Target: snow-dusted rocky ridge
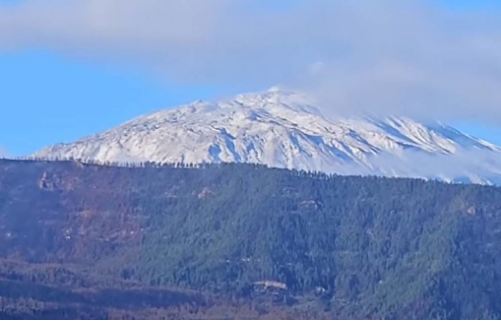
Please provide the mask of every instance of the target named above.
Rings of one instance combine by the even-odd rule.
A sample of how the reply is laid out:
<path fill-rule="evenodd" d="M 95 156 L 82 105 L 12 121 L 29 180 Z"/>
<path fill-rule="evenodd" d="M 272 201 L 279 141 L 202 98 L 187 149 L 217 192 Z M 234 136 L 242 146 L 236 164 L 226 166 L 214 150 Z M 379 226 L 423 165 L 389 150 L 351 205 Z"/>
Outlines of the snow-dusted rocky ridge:
<path fill-rule="evenodd" d="M 269 166 L 293 169 L 313 170 L 343 174 L 368 174 L 428 178 L 437 178 L 448 181 L 464 181 L 480 183 L 501 183 L 501 149 L 492 144 L 469 136 L 441 123 L 425 124 L 406 118 L 393 118 L 380 119 L 368 118 L 328 120 L 300 94 L 273 89 L 263 93 L 241 95 L 231 99 L 215 103 L 198 102 L 140 117 L 111 130 L 68 144 L 59 144 L 38 152 L 35 156 L 52 159 L 75 159 L 105 162 L 139 162 L 143 161 L 196 163 L 207 162 L 235 162 L 264 164 Z"/>

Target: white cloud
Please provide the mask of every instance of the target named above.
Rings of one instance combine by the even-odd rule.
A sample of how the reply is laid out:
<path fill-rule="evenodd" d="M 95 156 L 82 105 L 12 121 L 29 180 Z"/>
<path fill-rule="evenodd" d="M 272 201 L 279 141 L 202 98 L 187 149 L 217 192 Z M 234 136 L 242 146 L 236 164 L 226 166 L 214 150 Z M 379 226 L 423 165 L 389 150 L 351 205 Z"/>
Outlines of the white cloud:
<path fill-rule="evenodd" d="M 10 155 L 6 150 L 1 147 L 0 148 L 0 158 L 6 158 L 10 156 Z"/>
<path fill-rule="evenodd" d="M 358 1 L 328 0 L 289 1 L 281 8 L 267 9 L 265 1 L 237 0 L 26 0 L 21 5 L 0 7 L 0 49 L 15 50 L 39 46 L 63 52 L 77 57 L 112 62 L 137 64 L 154 72 L 180 82 L 229 84 L 252 88 L 264 88 L 277 84 L 309 90 L 331 113 L 346 114 L 365 112 L 402 114 L 434 118 L 464 118 L 501 123 L 501 54 L 501 27 L 500 12 L 454 12 L 441 9 L 433 1 L 362 0 Z"/>
<path fill-rule="evenodd" d="M 487 183 L 501 185 L 501 166 L 499 162 L 501 155 L 499 151 L 493 151 L 473 149 L 464 150 L 460 149 L 451 155 L 429 154 L 421 152 L 406 151 L 400 156 L 382 154 L 375 156 L 369 160 L 370 163 L 377 166 L 380 173 L 386 176 L 437 179 L 452 181 L 483 183 Z M 357 170 L 356 167 L 352 167 L 352 172 L 369 175 L 371 173 L 364 170 Z"/>

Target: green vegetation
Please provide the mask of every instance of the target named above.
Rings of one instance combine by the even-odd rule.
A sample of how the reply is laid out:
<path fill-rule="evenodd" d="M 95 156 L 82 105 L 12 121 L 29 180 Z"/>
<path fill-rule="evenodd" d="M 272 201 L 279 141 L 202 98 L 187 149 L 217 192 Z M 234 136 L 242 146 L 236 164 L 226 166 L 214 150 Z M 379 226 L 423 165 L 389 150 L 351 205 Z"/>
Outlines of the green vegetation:
<path fill-rule="evenodd" d="M 346 177 L 273 169 L 252 165 L 206 165 L 193 168 L 151 165 L 139 167 L 96 166 L 72 162 L 26 162 L 0 160 L 0 259 L 27 263 L 34 275 L 8 276 L 19 271 L 18 266 L 0 266 L 0 284 L 4 273 L 9 282 L 43 284 L 68 294 L 78 288 L 128 290 L 175 289 L 188 292 L 194 289 L 207 296 L 219 296 L 208 304 L 198 303 L 199 315 L 214 318 L 248 317 L 387 318 L 501 318 L 501 189 L 495 187 L 449 184 L 411 179 L 389 179 L 373 177 Z M 254 282 L 268 280 L 286 284 L 286 291 L 258 293 Z M 84 298 L 81 302 L 92 311 L 98 306 Z M 149 300 L 145 296 L 131 294 L 132 301 Z M 15 301 L 0 288 L 0 297 Z M 68 317 L 84 317 L 85 309 Z M 186 317 L 178 307 L 174 317 Z M 144 317 L 157 315 L 132 310 Z M 54 268 L 64 269 L 54 276 Z M 128 304 L 106 306 L 114 308 Z"/>

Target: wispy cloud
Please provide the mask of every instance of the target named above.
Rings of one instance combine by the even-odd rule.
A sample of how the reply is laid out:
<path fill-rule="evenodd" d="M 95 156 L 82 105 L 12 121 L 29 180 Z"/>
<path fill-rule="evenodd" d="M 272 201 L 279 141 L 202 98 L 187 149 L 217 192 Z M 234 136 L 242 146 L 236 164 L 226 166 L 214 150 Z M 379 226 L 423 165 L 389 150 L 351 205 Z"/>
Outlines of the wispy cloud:
<path fill-rule="evenodd" d="M 0 158 L 5 158 L 10 157 L 10 155 L 4 148 L 0 147 Z"/>
<path fill-rule="evenodd" d="M 370 168 L 349 164 L 340 169 L 340 174 L 361 174 L 366 175 L 377 174 L 392 177 L 405 177 L 414 178 L 435 179 L 455 182 L 492 184 L 501 185 L 501 167 L 499 160 L 501 155 L 499 151 L 493 151 L 474 149 L 460 149 L 451 155 L 439 154 L 432 154 L 416 151 L 406 151 L 399 155 L 381 153 L 370 158 L 369 157 L 368 162 L 372 167 Z"/>
<path fill-rule="evenodd" d="M 271 8 L 267 1 L 255 0 L 26 0 L 15 6 L 0 7 L 0 48 L 9 51 L 40 46 L 78 57 L 116 63 L 133 63 L 180 82 L 229 84 L 252 88 L 263 88 L 276 84 L 308 90 L 332 113 L 345 114 L 365 112 L 401 114 L 443 119 L 464 118 L 501 123 L 501 12 L 463 11 L 449 11 L 436 5 L 437 1 L 363 0 L 358 1 L 328 0 L 284 1 L 282 5 Z"/>

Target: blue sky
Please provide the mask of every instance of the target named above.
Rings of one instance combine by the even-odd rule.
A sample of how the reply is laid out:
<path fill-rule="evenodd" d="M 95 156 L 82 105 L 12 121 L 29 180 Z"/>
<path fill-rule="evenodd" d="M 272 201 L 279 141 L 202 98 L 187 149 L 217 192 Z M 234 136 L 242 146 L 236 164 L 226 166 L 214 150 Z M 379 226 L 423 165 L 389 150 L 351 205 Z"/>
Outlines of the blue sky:
<path fill-rule="evenodd" d="M 100 50 L 104 45 L 84 37 L 82 43 L 72 44 L 73 36 L 66 40 L 59 34 L 51 39 L 46 31 L 47 39 L 39 42 L 31 39 L 21 46 L 0 47 L 0 149 L 14 156 L 28 154 L 53 143 L 73 141 L 79 138 L 117 125 L 139 115 L 163 108 L 202 99 L 209 99 L 241 92 L 264 89 L 280 80 L 277 75 L 288 76 L 289 67 L 299 66 L 300 60 L 311 54 L 306 50 L 289 62 L 287 57 L 279 57 L 282 53 L 276 49 L 270 48 L 270 60 L 276 57 L 285 62 L 283 67 L 277 67 L 277 74 L 265 70 L 273 70 L 274 65 L 263 59 L 262 65 L 252 66 L 248 70 L 262 69 L 263 79 L 251 72 L 244 76 L 249 82 L 235 81 L 241 71 L 234 68 L 223 71 L 222 76 L 213 76 L 212 64 L 217 67 L 221 60 L 239 67 L 250 59 L 242 54 L 235 54 L 235 62 L 231 62 L 234 56 L 206 57 L 196 51 L 191 60 L 209 61 L 196 78 L 186 78 L 184 74 L 193 74 L 192 69 L 198 71 L 199 65 L 190 61 L 190 65 L 174 56 L 167 67 L 172 67 L 172 62 L 176 62 L 176 67 L 169 70 L 154 56 L 141 55 L 140 59 L 134 56 L 136 49 L 125 47 L 124 43 L 117 46 L 120 50 L 132 52 L 130 56 L 120 56 L 115 54 L 116 49 L 105 49 L 96 54 L 94 47 Z M 454 125 L 467 132 L 501 145 L 501 133 L 498 120 L 489 123 L 489 118 L 468 118 L 472 113 L 449 119 Z M 459 12 L 496 11 L 500 1 L 478 0 L 444 0 L 439 5 L 449 12 Z M 250 3 L 261 12 L 279 12 L 285 8 L 277 2 L 270 5 L 269 1 L 258 0 Z M 0 0 L 0 7 L 13 7 L 24 0 Z M 302 2 L 289 1 L 288 6 L 293 7 Z M 173 49 L 160 49 L 168 56 Z M 18 33 L 26 37 L 26 28 Z M 3 28 L 0 23 L 0 43 Z M 290 46 L 286 38 L 283 47 Z M 190 54 L 190 48 L 183 50 Z"/>
<path fill-rule="evenodd" d="M 491 9 L 500 8 L 501 4 L 498 0 L 439 0 L 443 6 L 449 8 L 463 10 L 472 10 Z"/>
<path fill-rule="evenodd" d="M 102 65 L 87 63 L 40 51 L 0 54 L 0 87 L 1 91 L 0 102 L 1 111 L 0 128 L 0 147 L 13 156 L 28 154 L 52 143 L 72 141 L 84 136 L 115 126 L 139 115 L 175 105 L 191 102 L 197 98 L 209 98 L 223 91 L 209 85 L 199 86 L 185 86 L 173 84 L 128 68 L 114 68 Z"/>

